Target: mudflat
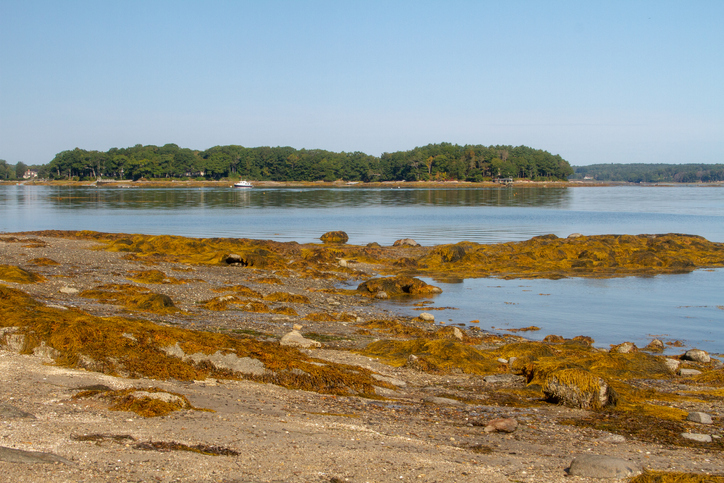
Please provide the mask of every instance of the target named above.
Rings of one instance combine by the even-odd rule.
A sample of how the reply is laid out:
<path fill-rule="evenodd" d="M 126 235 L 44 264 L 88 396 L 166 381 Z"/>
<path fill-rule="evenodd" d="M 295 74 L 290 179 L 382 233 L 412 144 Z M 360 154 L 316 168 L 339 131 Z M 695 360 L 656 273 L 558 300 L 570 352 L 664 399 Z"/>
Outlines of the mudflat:
<path fill-rule="evenodd" d="M 70 232 L 0 235 L 0 376 L 3 380 L 0 395 L 0 468 L 8 481 L 212 481 L 224 482 L 309 481 L 552 481 L 597 481 L 609 468 L 597 458 L 593 475 L 570 467 L 576 455 L 596 455 L 652 471 L 723 474 L 724 374 L 716 358 L 666 357 L 622 344 L 609 350 L 594 349 L 584 336 L 571 341 L 553 337 L 536 344 L 515 335 L 503 337 L 464 327 L 440 327 L 426 317 L 408 318 L 378 308 L 376 299 L 435 292 L 414 282 L 415 271 L 470 272 L 515 249 L 460 245 L 442 247 L 313 245 Z M 684 270 L 721 264 L 719 243 L 707 250 L 697 237 L 629 240 L 537 240 L 521 246 L 520 263 L 508 265 L 510 272 L 536 277 L 535 252 L 561 254 L 557 262 L 544 268 L 551 276 L 588 271 L 596 276 L 623 276 L 636 270 L 611 255 L 611 245 L 641 246 L 646 254 L 627 253 L 646 270 Z M 568 384 L 579 399 L 554 394 L 552 387 Z M 628 481 L 636 475 L 612 471 L 611 481 Z M 361 285 L 359 290 L 338 288 L 341 280 Z M 506 277 L 505 266 L 494 274 Z"/>

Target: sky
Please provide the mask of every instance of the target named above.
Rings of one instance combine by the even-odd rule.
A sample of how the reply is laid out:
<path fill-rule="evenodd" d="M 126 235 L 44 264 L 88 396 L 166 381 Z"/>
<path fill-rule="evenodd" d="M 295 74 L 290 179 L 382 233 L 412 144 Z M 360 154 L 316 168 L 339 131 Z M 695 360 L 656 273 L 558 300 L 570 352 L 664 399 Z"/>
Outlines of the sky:
<path fill-rule="evenodd" d="M 60 151 L 76 148 L 105 151 L 113 147 L 172 143 L 200 151 L 216 145 L 275 146 L 365 153 L 377 156 L 433 143 L 529 146 L 558 154 L 575 166 L 602 163 L 724 163 L 724 1 L 594 1 L 394 1 L 308 1 L 0 0 L 0 157 L 9 163 L 46 164 Z"/>

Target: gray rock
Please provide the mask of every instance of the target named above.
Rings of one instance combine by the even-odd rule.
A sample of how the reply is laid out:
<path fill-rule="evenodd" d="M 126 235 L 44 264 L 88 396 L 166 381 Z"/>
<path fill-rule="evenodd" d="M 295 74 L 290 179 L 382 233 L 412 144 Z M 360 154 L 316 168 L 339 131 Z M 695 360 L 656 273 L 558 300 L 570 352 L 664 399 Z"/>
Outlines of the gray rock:
<path fill-rule="evenodd" d="M 435 319 L 434 315 L 427 313 L 422 313 L 418 316 L 421 320 L 429 322 L 433 322 Z"/>
<path fill-rule="evenodd" d="M 396 240 L 393 244 L 393 246 L 409 246 L 416 247 L 421 245 L 414 240 L 410 238 L 404 238 L 406 239 L 402 239 Z"/>
<path fill-rule="evenodd" d="M 387 382 L 396 386 L 400 387 L 404 387 L 406 386 L 406 382 L 395 378 L 378 374 L 372 374 L 372 377 L 376 380 Z"/>
<path fill-rule="evenodd" d="M 389 295 L 384 291 L 380 291 L 375 294 L 375 298 L 380 299 L 388 299 L 389 297 Z"/>
<path fill-rule="evenodd" d="M 0 406 L 0 419 L 37 419 L 34 415 L 21 410 L 9 404 L 1 403 Z"/>
<path fill-rule="evenodd" d="M 585 236 L 584 235 L 580 233 L 573 233 L 566 237 L 572 239 L 577 238 Z"/>
<path fill-rule="evenodd" d="M 708 353 L 702 350 L 696 349 L 692 349 L 687 351 L 684 355 L 683 359 L 704 363 L 708 363 L 711 361 L 710 357 Z"/>
<path fill-rule="evenodd" d="M 663 352 L 665 347 L 663 342 L 659 339 L 654 339 L 643 349 L 652 352 Z"/>
<path fill-rule="evenodd" d="M 294 347 L 307 348 L 318 348 L 322 346 L 320 342 L 309 339 L 302 336 L 300 332 L 296 330 L 292 330 L 292 331 L 286 334 L 281 338 L 280 343 L 281 345 Z"/>
<path fill-rule="evenodd" d="M 637 348 L 634 343 L 630 342 L 624 342 L 624 343 L 617 345 L 610 351 L 613 352 L 619 353 L 626 354 L 638 351 L 637 350 Z"/>
<path fill-rule="evenodd" d="M 698 370 L 694 369 L 691 369 L 683 368 L 679 370 L 679 374 L 684 377 L 695 376 L 701 374 L 702 372 Z"/>
<path fill-rule="evenodd" d="M 219 369 L 227 369 L 244 374 L 263 375 L 269 372 L 260 360 L 249 357 L 239 357 L 233 353 L 229 353 L 225 354 L 220 351 L 215 352 L 214 354 L 208 355 L 201 352 L 192 354 L 186 354 L 177 342 L 174 346 L 167 346 L 161 349 L 168 355 L 177 357 L 185 361 L 192 361 L 196 363 L 205 362 L 209 362 Z"/>
<path fill-rule="evenodd" d="M 599 443 L 600 442 L 617 444 L 626 442 L 626 438 L 624 436 L 617 434 L 607 433 L 598 438 Z"/>
<path fill-rule="evenodd" d="M 667 367 L 670 372 L 672 373 L 676 373 L 679 367 L 680 363 L 680 361 L 676 359 L 666 358 L 664 358 L 664 363 Z"/>
<path fill-rule="evenodd" d="M 682 433 L 681 435 L 683 438 L 699 442 L 709 443 L 713 441 L 711 436 L 706 434 L 690 433 Z"/>
<path fill-rule="evenodd" d="M 390 389 L 377 386 L 373 386 L 376 394 L 383 397 L 390 398 L 399 398 L 403 396 L 403 394 L 397 391 Z"/>
<path fill-rule="evenodd" d="M 488 422 L 484 429 L 485 432 L 505 432 L 509 433 L 515 431 L 518 425 L 517 421 L 512 418 L 498 418 L 500 419 L 495 419 Z"/>
<path fill-rule="evenodd" d="M 74 465 L 76 463 L 51 453 L 25 451 L 11 448 L 3 447 L 0 446 L 0 461 L 12 463 L 37 464 L 40 463 L 62 463 L 70 465 Z"/>
<path fill-rule="evenodd" d="M 453 399 L 442 397 L 431 396 L 424 398 L 424 402 L 435 404 L 448 405 L 460 405 L 465 404 L 460 401 Z"/>
<path fill-rule="evenodd" d="M 525 377 L 520 375 L 512 374 L 497 374 L 493 375 L 488 375 L 483 377 L 484 382 L 492 384 L 511 383 L 525 382 Z"/>
<path fill-rule="evenodd" d="M 575 456 L 568 469 L 568 475 L 591 478 L 623 478 L 637 475 L 641 473 L 641 468 L 635 463 L 619 458 L 604 455 L 587 454 Z"/>
<path fill-rule="evenodd" d="M 710 415 L 706 413 L 702 412 L 690 412 L 687 416 L 687 420 L 690 421 L 699 423 L 704 424 L 712 424 L 712 419 Z"/>
<path fill-rule="evenodd" d="M 462 331 L 458 328 L 456 327 L 453 328 L 453 333 L 454 337 L 461 341 L 464 339 L 464 335 Z"/>

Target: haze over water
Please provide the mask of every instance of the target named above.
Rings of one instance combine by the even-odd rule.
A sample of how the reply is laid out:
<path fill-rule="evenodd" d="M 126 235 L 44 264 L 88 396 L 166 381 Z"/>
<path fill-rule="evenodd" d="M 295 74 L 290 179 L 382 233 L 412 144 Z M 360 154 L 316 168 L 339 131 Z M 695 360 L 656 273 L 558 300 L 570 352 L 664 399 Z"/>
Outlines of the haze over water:
<path fill-rule="evenodd" d="M 412 238 L 424 245 L 469 241 L 487 243 L 525 240 L 534 236 L 552 233 L 563 238 L 576 231 L 587 235 L 600 234 L 683 233 L 699 235 L 716 242 L 724 242 L 724 187 L 624 187 L 409 189 L 402 183 L 386 188 L 256 188 L 244 191 L 227 188 L 140 189 L 32 186 L 0 186 L 0 233 L 49 229 L 267 239 L 315 244 L 325 231 L 342 230 L 349 234 L 349 243 L 363 245 L 374 241 L 387 246 L 400 238 Z M 459 310 L 433 311 L 438 321 L 467 324 L 474 319 L 482 329 L 520 328 L 536 324 L 542 331 L 525 333 L 526 337 L 541 338 L 548 334 L 593 336 L 599 346 L 631 340 L 641 347 L 655 334 L 665 340 L 683 340 L 686 345 L 716 352 L 724 351 L 724 269 L 689 274 L 597 280 L 574 278 L 559 280 L 526 280 L 468 279 L 455 284 L 432 282 L 442 287 L 445 293 L 433 299 L 434 307 L 454 307 Z M 390 308 L 414 314 L 420 311 L 408 305 L 389 304 Z"/>

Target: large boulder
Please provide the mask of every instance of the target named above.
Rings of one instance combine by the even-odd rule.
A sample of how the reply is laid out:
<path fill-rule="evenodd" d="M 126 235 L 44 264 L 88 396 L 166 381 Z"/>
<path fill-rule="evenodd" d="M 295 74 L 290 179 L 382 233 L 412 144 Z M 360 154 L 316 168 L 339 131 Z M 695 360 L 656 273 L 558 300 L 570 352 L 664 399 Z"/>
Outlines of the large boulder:
<path fill-rule="evenodd" d="M 359 285 L 357 289 L 361 293 L 374 295 L 384 291 L 390 297 L 406 295 L 426 295 L 442 293 L 440 288 L 426 283 L 414 277 L 402 276 L 378 278 L 371 279 Z"/>
<path fill-rule="evenodd" d="M 708 353 L 702 350 L 698 349 L 691 349 L 686 352 L 682 358 L 682 359 L 687 360 L 703 363 L 710 363 L 711 359 Z"/>

